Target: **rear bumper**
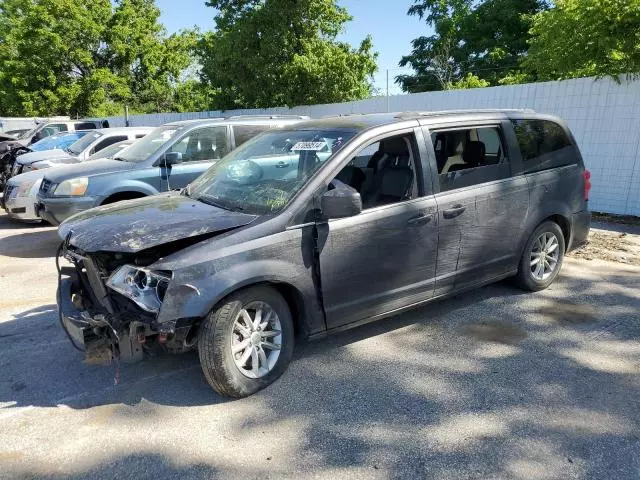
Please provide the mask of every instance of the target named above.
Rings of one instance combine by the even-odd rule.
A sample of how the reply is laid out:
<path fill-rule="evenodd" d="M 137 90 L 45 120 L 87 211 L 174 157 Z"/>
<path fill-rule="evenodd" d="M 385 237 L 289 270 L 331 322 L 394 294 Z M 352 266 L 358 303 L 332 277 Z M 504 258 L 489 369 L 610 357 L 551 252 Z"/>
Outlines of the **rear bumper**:
<path fill-rule="evenodd" d="M 96 206 L 97 200 L 92 197 L 60 198 L 44 198 L 38 197 L 36 209 L 36 215 L 54 225 L 58 225 L 68 218 L 80 212 L 87 210 Z"/>
<path fill-rule="evenodd" d="M 571 222 L 572 222 L 571 229 L 571 234 L 569 242 L 567 246 L 567 251 L 572 251 L 582 246 L 587 243 L 591 224 L 591 212 L 587 211 L 582 211 L 572 215 Z"/>

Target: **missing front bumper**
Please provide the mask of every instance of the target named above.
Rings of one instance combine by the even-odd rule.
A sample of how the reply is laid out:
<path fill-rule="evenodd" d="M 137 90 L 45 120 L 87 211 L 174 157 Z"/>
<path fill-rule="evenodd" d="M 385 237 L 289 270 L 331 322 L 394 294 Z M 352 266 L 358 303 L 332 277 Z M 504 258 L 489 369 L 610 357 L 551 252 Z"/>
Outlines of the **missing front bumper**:
<path fill-rule="evenodd" d="M 72 300 L 72 296 L 78 289 L 73 274 L 66 276 L 62 272 L 58 294 L 58 307 L 62 326 L 76 346 L 84 351 L 86 364 L 111 364 L 115 359 L 124 363 L 132 363 L 142 360 L 144 355 L 142 344 L 137 341 L 135 336 L 127 329 L 117 332 L 108 326 L 103 318 L 91 317 L 89 313 L 76 307 Z"/>

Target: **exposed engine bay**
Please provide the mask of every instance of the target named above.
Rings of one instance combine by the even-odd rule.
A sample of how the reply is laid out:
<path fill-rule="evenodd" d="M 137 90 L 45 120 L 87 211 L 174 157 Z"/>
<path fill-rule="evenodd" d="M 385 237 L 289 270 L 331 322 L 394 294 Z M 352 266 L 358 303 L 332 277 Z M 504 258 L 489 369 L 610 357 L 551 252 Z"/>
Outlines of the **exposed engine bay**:
<path fill-rule="evenodd" d="M 155 320 L 171 274 L 160 275 L 144 268 L 162 256 L 163 248 L 137 254 L 105 252 L 88 254 L 69 244 L 68 239 L 60 246 L 56 260 L 58 272 L 58 301 L 61 324 L 75 347 L 85 352 L 85 362 L 93 364 L 107 364 L 121 361 L 127 363 L 139 361 L 148 353 L 153 354 L 163 350 L 172 353 L 183 353 L 194 348 L 198 323 L 191 320 L 161 325 Z M 73 266 L 60 266 L 61 257 L 67 260 Z"/>

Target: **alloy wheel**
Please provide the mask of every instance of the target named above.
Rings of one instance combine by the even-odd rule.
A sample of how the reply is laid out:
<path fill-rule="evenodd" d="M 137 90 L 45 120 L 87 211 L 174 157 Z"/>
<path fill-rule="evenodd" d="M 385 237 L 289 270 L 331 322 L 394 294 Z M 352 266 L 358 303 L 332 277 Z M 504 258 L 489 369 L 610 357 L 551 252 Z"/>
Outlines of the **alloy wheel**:
<path fill-rule="evenodd" d="M 277 313 L 269 304 L 262 302 L 253 302 L 242 307 L 238 313 L 233 324 L 231 340 L 231 351 L 235 365 L 242 374 L 250 378 L 260 378 L 272 371 L 276 364 L 282 347 L 282 329 Z"/>
<path fill-rule="evenodd" d="M 557 268 L 560 254 L 558 240 L 555 234 L 550 232 L 543 232 L 533 243 L 530 255 L 530 267 L 533 278 L 539 281 L 545 281 L 554 273 Z"/>

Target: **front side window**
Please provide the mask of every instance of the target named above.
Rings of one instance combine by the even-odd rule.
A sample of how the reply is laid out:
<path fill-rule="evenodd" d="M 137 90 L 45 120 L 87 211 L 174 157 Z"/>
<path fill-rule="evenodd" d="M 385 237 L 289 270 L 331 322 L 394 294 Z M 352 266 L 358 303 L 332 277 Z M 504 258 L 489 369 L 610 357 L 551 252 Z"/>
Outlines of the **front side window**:
<path fill-rule="evenodd" d="M 218 206 L 222 208 L 254 214 L 265 214 L 274 213 L 282 209 L 328 159 L 355 135 L 355 131 L 313 129 L 309 130 L 274 130 L 263 134 L 247 142 L 218 162 L 192 183 L 188 190 L 188 195 L 203 202 Z"/>
<path fill-rule="evenodd" d="M 73 155 L 78 155 L 84 151 L 104 134 L 94 131 L 85 135 L 79 140 L 72 144 L 66 150 Z"/>
<path fill-rule="evenodd" d="M 224 125 L 219 127 L 207 127 L 192 131 L 187 134 L 174 145 L 171 148 L 168 152 L 176 152 L 182 154 L 182 162 L 209 161 L 220 159 L 227 154 L 230 150 L 227 137 L 227 130 Z"/>
<path fill-rule="evenodd" d="M 531 173 L 574 163 L 577 157 L 564 149 L 572 144 L 563 128 L 555 122 L 544 120 L 512 120 L 513 125 L 520 149 L 523 161 L 524 173 Z"/>
<path fill-rule="evenodd" d="M 418 193 L 416 164 L 420 163 L 414 134 L 405 134 L 385 138 L 367 145 L 360 149 L 353 158 L 338 174 L 335 179 L 353 188 L 359 192 L 362 199 L 363 209 L 368 209 L 409 200 L 415 198 Z"/>
<path fill-rule="evenodd" d="M 504 145 L 502 132 L 499 126 L 461 128 L 450 130 L 436 130 L 431 133 L 431 138 L 437 165 L 440 191 L 447 191 L 507 178 L 511 176 L 511 169 Z"/>

